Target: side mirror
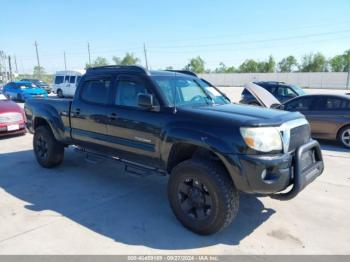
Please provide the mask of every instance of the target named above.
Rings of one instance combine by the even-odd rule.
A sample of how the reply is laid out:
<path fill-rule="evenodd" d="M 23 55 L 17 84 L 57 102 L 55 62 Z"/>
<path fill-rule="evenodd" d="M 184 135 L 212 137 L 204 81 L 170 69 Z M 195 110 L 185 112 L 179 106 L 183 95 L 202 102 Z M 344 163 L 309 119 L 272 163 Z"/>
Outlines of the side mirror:
<path fill-rule="evenodd" d="M 138 94 L 138 105 L 143 108 L 148 109 L 152 109 L 154 107 L 153 100 L 153 96 L 150 94 Z"/>

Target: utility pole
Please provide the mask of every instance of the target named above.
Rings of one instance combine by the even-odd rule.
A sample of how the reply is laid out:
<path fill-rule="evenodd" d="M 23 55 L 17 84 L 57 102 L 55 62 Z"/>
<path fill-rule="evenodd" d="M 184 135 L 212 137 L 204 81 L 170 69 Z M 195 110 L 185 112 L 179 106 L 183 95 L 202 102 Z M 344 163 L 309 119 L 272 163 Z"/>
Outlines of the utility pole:
<path fill-rule="evenodd" d="M 16 72 L 18 75 L 18 67 L 16 57 L 14 54 L 14 59 Z"/>
<path fill-rule="evenodd" d="M 35 42 L 36 54 L 37 58 L 37 62 L 38 68 L 39 78 L 41 78 L 41 69 L 38 50 L 38 45 L 36 41 Z"/>
<path fill-rule="evenodd" d="M 7 65 L 6 66 L 7 62 L 7 57 L 5 53 L 3 53 L 2 60 L 3 58 L 4 72 L 5 73 L 4 82 L 6 83 L 8 80 Z"/>
<path fill-rule="evenodd" d="M 64 60 L 65 70 L 67 70 L 67 65 L 66 58 L 66 54 L 64 50 Z"/>
<path fill-rule="evenodd" d="M 90 46 L 89 41 L 88 43 L 88 55 L 89 61 L 89 65 L 91 65 L 91 59 Z"/>
<path fill-rule="evenodd" d="M 144 48 L 144 53 L 145 59 L 146 69 L 148 70 L 149 69 L 148 66 L 147 52 L 145 42 L 143 46 Z"/>
<path fill-rule="evenodd" d="M 11 82 L 12 80 L 12 69 L 11 60 L 11 56 L 8 56 L 9 71 L 9 76 Z"/>
<path fill-rule="evenodd" d="M 2 71 L 3 73 L 3 65 L 2 67 L 3 59 L 3 51 L 0 50 L 0 77 L 1 83 L 4 79 Z"/>

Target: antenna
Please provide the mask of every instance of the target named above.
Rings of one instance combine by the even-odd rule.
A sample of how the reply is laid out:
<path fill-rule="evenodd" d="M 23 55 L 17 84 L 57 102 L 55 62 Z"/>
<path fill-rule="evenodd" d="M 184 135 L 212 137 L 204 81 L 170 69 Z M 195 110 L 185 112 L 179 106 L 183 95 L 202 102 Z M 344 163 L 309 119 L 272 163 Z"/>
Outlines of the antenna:
<path fill-rule="evenodd" d="M 177 72 L 174 72 L 174 81 L 175 79 L 174 84 L 174 109 L 173 113 L 176 114 L 177 112 L 176 101 L 177 93 L 177 89 L 176 82 Z"/>

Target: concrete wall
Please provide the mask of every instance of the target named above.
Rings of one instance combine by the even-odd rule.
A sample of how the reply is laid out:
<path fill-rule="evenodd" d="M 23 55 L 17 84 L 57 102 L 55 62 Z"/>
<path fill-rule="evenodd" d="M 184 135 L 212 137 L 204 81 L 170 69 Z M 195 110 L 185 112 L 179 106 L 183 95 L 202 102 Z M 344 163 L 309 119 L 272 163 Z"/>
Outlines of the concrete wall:
<path fill-rule="evenodd" d="M 344 89 L 347 87 L 347 83 L 348 73 L 324 72 L 319 73 L 238 73 L 218 74 L 214 73 L 206 74 L 201 74 L 200 76 L 217 86 L 243 86 L 245 83 L 255 81 L 279 81 L 298 85 L 304 88 L 323 88 L 340 89 Z"/>

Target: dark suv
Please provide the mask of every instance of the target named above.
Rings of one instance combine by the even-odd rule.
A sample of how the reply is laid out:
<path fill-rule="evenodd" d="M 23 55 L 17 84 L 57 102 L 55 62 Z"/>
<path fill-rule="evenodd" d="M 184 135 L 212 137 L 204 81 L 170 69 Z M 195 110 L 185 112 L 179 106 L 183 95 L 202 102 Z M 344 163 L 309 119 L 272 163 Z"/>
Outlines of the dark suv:
<path fill-rule="evenodd" d="M 64 148 L 73 145 L 87 152 L 122 162 L 128 171 L 142 175 L 146 173 L 155 173 L 169 175 L 168 188 L 168 198 L 174 213 L 184 226 L 199 234 L 212 234 L 229 225 L 238 212 L 239 200 L 239 192 L 266 194 L 281 200 L 291 199 L 323 172 L 323 162 L 319 144 L 310 138 L 310 127 L 304 116 L 298 113 L 232 104 L 225 95 L 190 72 L 149 71 L 137 66 L 109 66 L 88 69 L 79 84 L 73 99 L 32 99 L 25 104 L 28 128 L 34 134 L 33 138 L 34 152 L 38 163 L 45 168 L 52 168 L 62 163 L 64 156 Z M 291 185 L 289 192 L 281 192 Z"/>
<path fill-rule="evenodd" d="M 306 93 L 299 87 L 300 86 L 287 84 L 283 82 L 267 81 L 269 82 L 253 82 L 253 83 L 262 87 L 268 91 L 277 98 L 280 102 L 284 102 L 295 97 L 305 95 Z M 244 89 L 241 95 L 241 99 L 240 103 L 260 106 L 260 104 L 256 99 L 248 90 Z"/>

